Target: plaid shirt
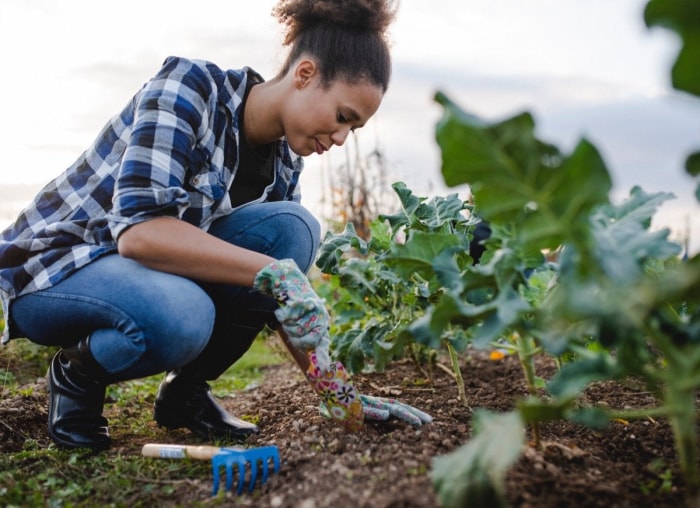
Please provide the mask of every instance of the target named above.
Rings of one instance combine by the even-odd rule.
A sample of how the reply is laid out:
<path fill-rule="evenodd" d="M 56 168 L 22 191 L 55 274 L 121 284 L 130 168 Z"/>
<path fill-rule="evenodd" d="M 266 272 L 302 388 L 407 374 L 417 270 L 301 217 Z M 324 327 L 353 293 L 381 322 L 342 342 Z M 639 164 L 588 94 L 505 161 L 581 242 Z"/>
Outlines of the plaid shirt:
<path fill-rule="evenodd" d="M 160 216 L 173 216 L 207 231 L 214 219 L 230 213 L 232 209 L 228 191 L 238 168 L 238 150 L 241 131 L 239 119 L 247 87 L 263 78 L 250 68 L 225 71 L 206 61 L 169 57 L 156 75 L 144 85 L 120 113 L 112 118 L 99 134 L 95 142 L 72 166 L 42 189 L 32 203 L 22 211 L 16 221 L 0 234 L 0 297 L 6 322 L 1 342 L 6 343 L 11 337 L 8 314 L 10 301 L 19 296 L 51 287 L 99 257 L 117 251 L 116 238 L 129 226 Z M 303 162 L 283 140 L 276 143 L 275 180 L 256 201 L 300 200 L 298 182 Z"/>

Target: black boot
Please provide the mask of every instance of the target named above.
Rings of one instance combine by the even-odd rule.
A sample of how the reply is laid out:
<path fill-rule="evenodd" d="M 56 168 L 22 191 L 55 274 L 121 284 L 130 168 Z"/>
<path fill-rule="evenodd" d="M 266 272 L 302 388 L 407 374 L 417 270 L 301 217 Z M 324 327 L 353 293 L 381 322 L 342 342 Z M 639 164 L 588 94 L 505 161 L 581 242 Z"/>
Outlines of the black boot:
<path fill-rule="evenodd" d="M 251 435 L 258 433 L 258 426 L 237 418 L 231 415 L 216 402 L 206 381 L 198 377 L 185 374 L 179 370 L 168 373 L 158 390 L 155 401 L 154 418 L 158 424 L 172 429 L 185 427 L 201 438 L 207 440 L 241 441 Z"/>
<path fill-rule="evenodd" d="M 102 415 L 108 375 L 102 366 L 97 363 L 90 350 L 88 338 L 69 348 L 62 349 L 54 357 L 47 372 L 47 382 L 49 394 L 48 430 L 50 437 L 60 448 L 90 448 L 94 450 L 107 450 L 111 444 L 106 420 Z"/>
<path fill-rule="evenodd" d="M 169 372 L 158 390 L 154 410 L 154 418 L 158 424 L 170 428 L 187 428 L 201 438 L 207 440 L 243 440 L 252 434 L 258 434 L 258 426 L 232 416 L 216 402 L 206 381 L 217 379 L 249 349 L 258 334 L 269 320 L 274 318 L 273 312 L 277 305 L 273 300 L 258 293 L 246 294 L 240 302 L 229 302 L 223 295 L 216 293 L 220 288 L 215 286 L 208 289 L 215 295 L 214 301 L 222 301 L 226 305 L 217 305 L 214 327 L 210 340 L 204 349 L 194 361 L 179 369 Z"/>

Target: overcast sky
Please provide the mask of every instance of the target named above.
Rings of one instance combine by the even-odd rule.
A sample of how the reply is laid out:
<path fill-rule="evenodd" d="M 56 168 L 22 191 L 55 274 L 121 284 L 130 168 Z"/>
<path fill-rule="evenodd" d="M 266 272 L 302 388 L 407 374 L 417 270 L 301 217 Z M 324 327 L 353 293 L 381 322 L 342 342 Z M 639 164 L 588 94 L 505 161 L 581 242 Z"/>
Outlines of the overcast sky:
<path fill-rule="evenodd" d="M 501 119 L 527 109 L 535 116 L 540 137 L 569 151 L 583 135 L 600 149 L 614 177 L 616 198 L 622 198 L 635 183 L 650 191 L 672 191 L 678 198 L 661 209 L 656 225 L 673 227 L 678 238 L 690 222 L 692 251 L 700 251 L 700 216 L 691 181 L 682 170 L 683 159 L 692 149 L 700 149 L 700 100 L 672 91 L 668 71 L 679 45 L 671 33 L 661 29 L 647 30 L 642 19 L 644 0 L 403 0 L 393 31 L 394 78 L 376 118 L 358 134 L 364 146 L 379 145 L 390 163 L 393 180 L 403 180 L 419 194 L 450 192 L 441 184 L 439 152 L 434 140 L 434 128 L 441 111 L 431 98 L 440 88 L 465 109 L 488 119 Z M 166 56 L 175 55 L 211 60 L 228 69 L 249 65 L 270 78 L 284 59 L 279 26 L 270 15 L 275 0 L 119 0 L 2 0 L 0 7 L 0 52 L 2 59 L 0 89 L 2 119 L 0 187 L 21 183 L 41 185 L 61 172 L 88 146 L 102 126 L 159 67 Z M 303 181 L 307 204 L 313 209 L 319 198 L 320 157 L 309 156 Z M 327 166 L 345 157 L 336 150 Z"/>

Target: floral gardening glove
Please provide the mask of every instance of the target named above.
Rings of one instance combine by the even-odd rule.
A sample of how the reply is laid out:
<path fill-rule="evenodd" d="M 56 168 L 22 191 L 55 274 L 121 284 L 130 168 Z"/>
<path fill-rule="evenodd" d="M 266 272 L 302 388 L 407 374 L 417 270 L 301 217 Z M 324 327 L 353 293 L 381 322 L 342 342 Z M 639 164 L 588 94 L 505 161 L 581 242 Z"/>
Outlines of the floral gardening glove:
<path fill-rule="evenodd" d="M 256 276 L 254 282 L 254 288 L 264 294 L 274 297 L 280 306 L 275 312 L 277 318 L 293 346 L 303 351 L 310 352 L 315 351 L 319 367 L 325 370 L 330 367 L 329 346 L 329 316 L 325 306 L 325 302 L 314 292 L 308 279 L 292 259 L 283 259 L 271 263 L 261 269 Z"/>
<path fill-rule="evenodd" d="M 355 432 L 361 429 L 365 420 L 388 420 L 392 415 L 412 425 L 419 426 L 432 422 L 432 417 L 426 413 L 394 399 L 376 397 L 358 394 L 353 385 L 350 377 L 341 362 L 334 362 L 329 369 L 323 370 L 319 368 L 316 354 L 311 353 L 309 357 L 310 363 L 307 373 L 307 378 L 322 399 L 319 408 L 321 415 L 334 420 L 351 432 Z"/>
<path fill-rule="evenodd" d="M 432 417 L 426 413 L 416 408 L 393 399 L 363 395 L 359 395 L 359 399 L 362 405 L 364 420 L 375 420 L 384 421 L 393 416 L 415 426 L 420 426 L 424 424 L 428 424 L 432 422 Z M 332 417 L 331 413 L 323 401 L 318 408 L 323 417 Z"/>
<path fill-rule="evenodd" d="M 416 408 L 391 398 L 376 397 L 365 395 L 360 395 L 359 397 L 363 407 L 364 416 L 366 420 L 387 420 L 392 416 L 400 419 L 412 425 L 419 426 L 432 422 L 432 417 L 426 413 Z"/>
<path fill-rule="evenodd" d="M 310 353 L 308 369 L 306 375 L 314 390 L 321 398 L 321 413 L 325 416 L 332 419 L 337 423 L 350 432 L 356 432 L 361 430 L 364 422 L 363 405 L 349 375 L 341 362 L 335 362 L 326 369 L 320 369 L 317 353 Z"/>

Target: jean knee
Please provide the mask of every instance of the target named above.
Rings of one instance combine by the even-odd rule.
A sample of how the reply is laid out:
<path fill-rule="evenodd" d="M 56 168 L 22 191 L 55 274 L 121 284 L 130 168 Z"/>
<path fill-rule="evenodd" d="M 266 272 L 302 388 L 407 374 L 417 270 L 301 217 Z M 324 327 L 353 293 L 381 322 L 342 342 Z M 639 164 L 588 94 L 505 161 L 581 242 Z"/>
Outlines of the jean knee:
<path fill-rule="evenodd" d="M 211 336 L 215 319 L 215 309 L 214 304 L 209 296 L 198 288 L 180 295 L 176 298 L 183 301 L 169 308 L 181 309 L 178 311 L 164 312 L 161 317 L 159 330 L 152 338 L 152 346 L 158 350 L 158 354 L 165 362 L 174 366 L 183 365 L 193 360 L 203 351 Z"/>
<path fill-rule="evenodd" d="M 320 244 L 321 228 L 319 221 L 308 210 L 298 203 L 289 201 L 251 204 L 215 221 L 209 231 L 213 235 L 235 245 L 262 253 L 278 259 L 291 258 L 305 271 L 309 269 L 314 261 Z"/>
<path fill-rule="evenodd" d="M 308 271 L 315 259 L 320 243 L 321 227 L 319 222 L 308 210 L 293 202 L 296 207 L 291 207 L 281 218 L 281 226 L 279 230 L 280 237 L 277 244 L 281 252 L 275 254 L 276 258 L 292 258 L 303 271 Z"/>

